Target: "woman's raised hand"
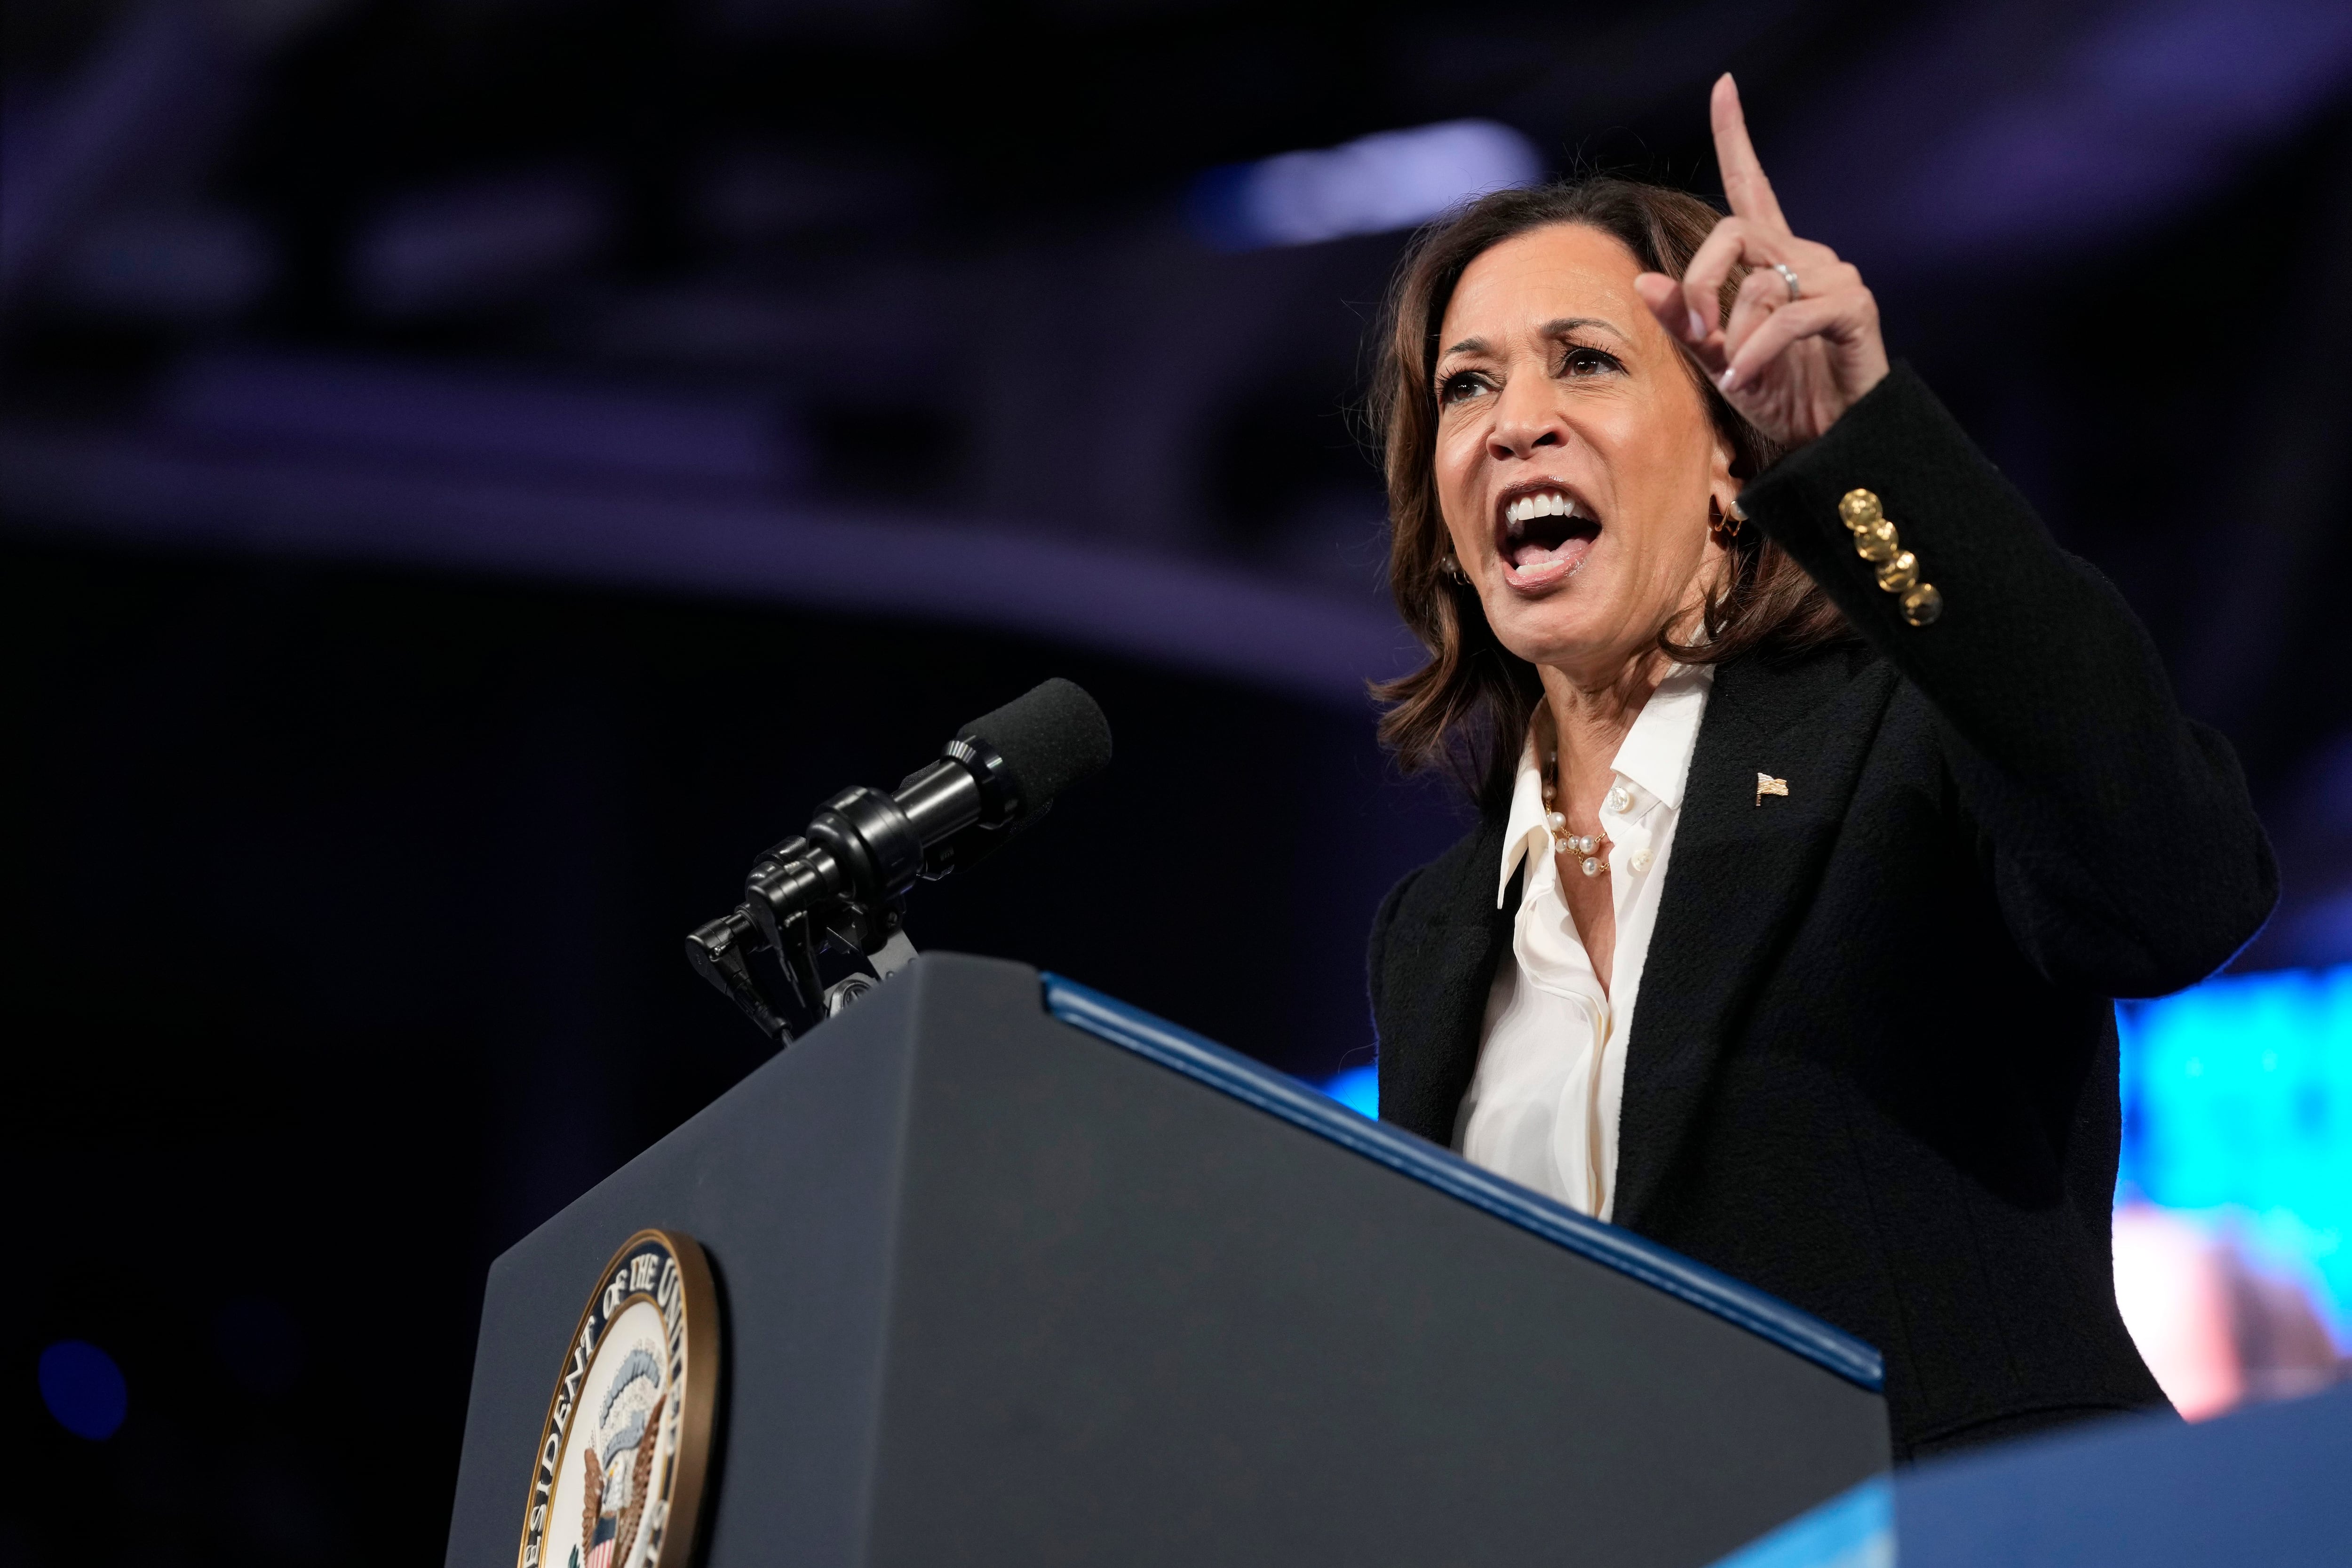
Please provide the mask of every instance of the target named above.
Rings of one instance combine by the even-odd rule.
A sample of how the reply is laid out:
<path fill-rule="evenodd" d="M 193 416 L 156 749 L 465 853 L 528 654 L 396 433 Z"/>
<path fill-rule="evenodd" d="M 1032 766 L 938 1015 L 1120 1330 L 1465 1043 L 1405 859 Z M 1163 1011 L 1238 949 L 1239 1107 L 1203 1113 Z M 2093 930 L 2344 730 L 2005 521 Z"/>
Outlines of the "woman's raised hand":
<path fill-rule="evenodd" d="M 1791 448 L 1816 439 L 1888 373 L 1875 302 L 1856 268 L 1825 246 L 1792 235 L 1751 144 L 1735 84 L 1727 73 L 1712 89 L 1711 118 L 1722 181 L 1731 210 L 1698 249 L 1680 283 L 1658 273 L 1643 273 L 1635 286 L 1670 333 L 1691 347 L 1733 405 L 1769 437 Z M 1717 327 L 1721 288 L 1734 267 L 1743 262 L 1753 268 L 1740 287 L 1727 322 Z"/>

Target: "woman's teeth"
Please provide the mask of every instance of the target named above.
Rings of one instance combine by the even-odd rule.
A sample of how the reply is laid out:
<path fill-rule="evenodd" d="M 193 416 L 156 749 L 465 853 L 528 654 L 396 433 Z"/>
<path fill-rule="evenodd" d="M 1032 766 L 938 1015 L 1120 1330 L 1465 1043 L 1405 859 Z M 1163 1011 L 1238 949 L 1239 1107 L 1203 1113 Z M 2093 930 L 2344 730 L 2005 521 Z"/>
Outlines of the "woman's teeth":
<path fill-rule="evenodd" d="M 1575 504 L 1565 496 L 1554 491 L 1523 497 L 1510 503 L 1506 510 L 1506 521 L 1513 524 L 1521 524 L 1543 516 L 1572 516 L 1577 514 Z"/>

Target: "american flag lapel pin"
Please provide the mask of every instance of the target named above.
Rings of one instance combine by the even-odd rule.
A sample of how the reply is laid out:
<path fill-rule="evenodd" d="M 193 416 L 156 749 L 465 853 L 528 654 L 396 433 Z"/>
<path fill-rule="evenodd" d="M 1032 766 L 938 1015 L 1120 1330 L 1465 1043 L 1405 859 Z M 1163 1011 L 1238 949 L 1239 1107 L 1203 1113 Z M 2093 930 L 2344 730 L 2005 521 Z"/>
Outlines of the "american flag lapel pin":
<path fill-rule="evenodd" d="M 1786 797 L 1789 794 L 1787 781 L 1759 771 L 1757 777 L 1755 804 L 1760 807 L 1762 798 L 1768 795 Z"/>

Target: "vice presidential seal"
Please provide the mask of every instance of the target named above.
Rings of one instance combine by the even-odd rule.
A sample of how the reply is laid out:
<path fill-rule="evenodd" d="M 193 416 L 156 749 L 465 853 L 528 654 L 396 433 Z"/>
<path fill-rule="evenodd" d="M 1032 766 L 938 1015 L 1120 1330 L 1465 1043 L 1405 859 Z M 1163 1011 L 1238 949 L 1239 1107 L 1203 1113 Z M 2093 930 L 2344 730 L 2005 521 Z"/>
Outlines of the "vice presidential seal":
<path fill-rule="evenodd" d="M 690 1559 L 710 1445 L 719 1369 L 719 1331 L 709 1270 L 698 1245 L 682 1234 L 646 1229 L 629 1239 L 605 1268 L 567 1349 L 536 1451 L 517 1568 L 685 1568 Z"/>

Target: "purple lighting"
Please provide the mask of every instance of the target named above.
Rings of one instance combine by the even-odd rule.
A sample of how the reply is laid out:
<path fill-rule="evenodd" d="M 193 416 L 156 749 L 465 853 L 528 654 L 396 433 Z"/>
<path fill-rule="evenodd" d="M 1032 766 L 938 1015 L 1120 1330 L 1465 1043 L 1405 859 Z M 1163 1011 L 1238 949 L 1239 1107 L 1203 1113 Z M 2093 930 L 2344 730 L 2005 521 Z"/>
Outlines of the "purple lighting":
<path fill-rule="evenodd" d="M 1790 207 L 1863 261 L 1932 269 L 1994 258 L 2012 261 L 2094 240 L 2159 217 L 2203 192 L 2239 162 L 2296 129 L 2352 84 L 2352 6 L 2304 0 L 2179 0 L 2114 11 L 2053 49 L 2046 66 L 2029 74 L 1973 11 L 1942 12 L 1903 35 L 1778 162 L 1765 150 Z"/>
<path fill-rule="evenodd" d="M 1127 547 L 1056 538 L 948 518 L 792 503 L 735 490 L 691 498 L 660 488 L 524 472 L 481 472 L 320 449 L 301 458 L 194 447 L 188 440 L 16 429 L 0 433 L 0 505 L 68 527 L 177 547 L 227 548 L 670 590 L 1000 628 L 1226 677 L 1353 708 L 1367 702 L 1363 682 L 1410 669 L 1418 650 L 1391 613 L 1370 598 L 1311 592 L 1246 572 Z"/>
<path fill-rule="evenodd" d="M 782 411 L 771 397 L 667 393 L 656 386 L 507 370 L 249 351 L 196 356 L 174 371 L 159 392 L 158 411 L 173 434 L 244 450 L 367 453 L 395 458 L 427 457 L 474 466 L 756 485 L 787 480 L 796 467 Z"/>

